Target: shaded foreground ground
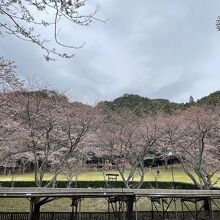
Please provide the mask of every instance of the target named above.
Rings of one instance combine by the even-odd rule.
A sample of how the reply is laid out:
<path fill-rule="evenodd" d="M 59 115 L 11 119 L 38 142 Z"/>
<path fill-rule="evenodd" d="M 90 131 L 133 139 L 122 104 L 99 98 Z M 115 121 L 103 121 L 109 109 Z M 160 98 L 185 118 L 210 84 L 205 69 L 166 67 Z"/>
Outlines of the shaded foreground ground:
<path fill-rule="evenodd" d="M 30 202 L 26 199 L 21 198 L 17 199 L 7 198 L 8 199 L 1 198 L 0 201 L 0 212 L 29 212 L 30 208 Z M 96 198 L 95 200 L 93 199 L 84 199 L 81 203 L 81 212 L 107 212 L 108 208 L 108 204 L 105 198 Z M 66 198 L 64 199 L 59 199 L 46 204 L 41 207 L 41 211 L 44 212 L 71 212 L 72 209 L 71 204 L 71 200 Z M 140 198 L 137 202 L 137 211 L 150 211 L 151 209 L 151 205 L 150 201 L 146 198 Z M 195 210 L 195 206 L 191 203 L 187 203 L 191 210 Z M 179 210 L 181 209 L 181 205 L 179 201 L 177 201 L 176 206 L 177 204 L 177 209 Z M 176 208 L 172 205 L 169 209 L 169 211 L 174 211 L 175 209 Z M 161 210 L 161 206 L 157 205 L 158 209 Z M 198 207 L 201 207 L 202 204 L 198 204 Z M 219 204 L 218 200 L 216 203 Z"/>
<path fill-rule="evenodd" d="M 14 219 L 19 220 L 28 220 L 30 216 L 32 220 L 34 220 L 33 216 L 38 213 L 38 217 L 37 220 L 92 220 L 118 220 L 125 220 L 137 219 L 141 220 L 152 219 L 208 219 L 219 219 L 220 204 L 220 190 L 196 190 L 160 189 L 132 189 L 128 190 L 122 189 L 99 189 L 81 188 L 75 189 L 53 188 L 6 188 L 2 187 L 1 189 L 0 196 L 5 203 L 12 201 L 12 197 L 15 203 L 16 204 L 6 204 L 10 206 L 15 206 L 23 201 L 21 198 L 26 198 L 26 202 L 31 199 L 31 207 L 36 206 L 41 201 L 52 198 L 61 198 L 42 206 L 41 213 L 36 212 L 31 208 L 31 216 L 29 211 L 17 213 L 13 210 L 9 213 L 5 213 L 5 210 L 0 212 L 0 219 L 8 220 Z M 78 201 L 78 213 L 71 213 L 71 197 L 73 201 Z M 65 206 L 63 206 L 63 210 L 52 210 L 52 207 L 56 208 L 60 208 L 59 204 L 55 203 L 59 201 L 69 209 L 68 213 L 64 211 Z M 90 210 L 92 204 L 101 209 L 98 214 L 94 209 Z M 43 213 L 44 209 L 50 204 L 50 208 L 48 213 Z M 208 210 L 205 205 L 207 201 L 210 205 Z M 28 202 L 25 207 L 29 206 Z M 123 206 L 116 206 L 120 204 Z"/>
<path fill-rule="evenodd" d="M 204 201 L 211 198 L 212 208 L 214 210 L 220 210 L 219 206 L 220 202 L 220 190 L 201 190 L 155 189 L 133 189 L 128 190 L 124 189 L 106 189 L 74 188 L 70 189 L 58 188 L 6 188 L 2 187 L 0 193 L 0 212 L 30 212 L 30 198 L 34 198 L 38 197 L 42 198 L 51 198 L 56 199 L 41 206 L 41 212 L 71 212 L 72 208 L 71 204 L 72 198 L 77 198 L 78 202 L 78 212 L 99 212 L 118 211 L 117 206 L 115 206 L 115 202 L 111 203 L 108 202 L 110 198 L 117 198 L 117 201 L 125 201 L 129 198 L 135 196 L 134 205 L 134 210 L 139 211 L 148 211 L 152 210 L 152 201 L 154 204 L 154 209 L 160 211 L 167 209 L 167 211 L 187 211 L 189 208 L 191 211 L 203 209 Z M 124 208 L 119 210 L 124 210 L 125 206 Z"/>

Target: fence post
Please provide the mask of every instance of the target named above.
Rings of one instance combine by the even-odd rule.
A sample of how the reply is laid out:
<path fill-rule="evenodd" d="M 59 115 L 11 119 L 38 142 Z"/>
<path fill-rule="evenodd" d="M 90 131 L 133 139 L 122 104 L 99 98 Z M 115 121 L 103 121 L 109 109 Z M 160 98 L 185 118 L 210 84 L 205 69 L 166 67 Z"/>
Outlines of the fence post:
<path fill-rule="evenodd" d="M 133 209 L 135 198 L 135 196 L 131 195 L 133 196 L 127 196 L 127 199 L 126 204 L 127 202 L 127 207 L 126 220 L 133 220 L 134 219 L 133 216 Z"/>
<path fill-rule="evenodd" d="M 51 215 L 51 220 L 54 220 L 54 212 L 52 212 Z"/>

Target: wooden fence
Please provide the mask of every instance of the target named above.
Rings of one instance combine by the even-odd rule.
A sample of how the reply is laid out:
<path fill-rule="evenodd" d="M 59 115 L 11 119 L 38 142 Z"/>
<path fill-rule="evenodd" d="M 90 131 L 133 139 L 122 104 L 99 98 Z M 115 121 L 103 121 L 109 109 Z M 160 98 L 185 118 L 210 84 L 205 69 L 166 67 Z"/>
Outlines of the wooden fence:
<path fill-rule="evenodd" d="M 125 213 L 117 213 L 109 212 L 111 213 L 99 212 L 100 213 L 94 212 L 88 212 L 78 213 L 73 215 L 72 213 L 60 212 L 43 212 L 42 214 L 41 212 L 40 220 L 126 220 L 126 218 Z M 162 212 L 153 213 L 149 211 L 147 212 L 141 212 L 133 213 L 134 217 L 133 219 L 142 220 L 156 220 L 167 219 L 171 220 L 176 219 L 176 218 L 178 214 L 178 219 L 183 219 L 187 220 L 196 219 L 212 219 L 208 215 L 208 213 L 203 212 L 197 217 L 193 216 L 192 213 L 188 212 L 177 212 L 179 213 L 172 212 L 168 212 L 164 217 Z M 29 213 L 12 213 L 0 212 L 0 220 L 30 220 L 30 216 Z M 220 212 L 214 212 L 214 219 L 219 220 L 220 218 Z"/>

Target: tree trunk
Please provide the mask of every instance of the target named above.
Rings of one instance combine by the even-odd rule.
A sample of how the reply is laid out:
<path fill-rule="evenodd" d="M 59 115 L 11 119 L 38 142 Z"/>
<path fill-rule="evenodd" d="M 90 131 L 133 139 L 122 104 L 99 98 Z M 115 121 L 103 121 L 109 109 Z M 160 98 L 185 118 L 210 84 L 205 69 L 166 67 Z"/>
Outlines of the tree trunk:
<path fill-rule="evenodd" d="M 6 175 L 7 171 L 7 166 L 5 164 L 4 169 L 4 175 Z"/>
<path fill-rule="evenodd" d="M 28 165 L 28 170 L 29 172 L 32 171 L 31 166 L 31 162 L 29 162 Z"/>
<path fill-rule="evenodd" d="M 20 164 L 19 167 L 19 173 L 22 173 L 22 170 L 21 172 L 22 168 L 22 164 Z"/>
<path fill-rule="evenodd" d="M 40 199 L 38 198 L 31 198 L 31 202 L 30 207 L 31 211 L 30 209 L 30 219 L 33 220 L 40 220 L 40 207 L 39 203 Z"/>
<path fill-rule="evenodd" d="M 168 170 L 168 158 L 164 158 L 164 162 L 165 170 Z"/>
<path fill-rule="evenodd" d="M 24 165 L 26 164 L 23 164 L 22 171 L 23 175 L 25 172 L 26 166 Z"/>

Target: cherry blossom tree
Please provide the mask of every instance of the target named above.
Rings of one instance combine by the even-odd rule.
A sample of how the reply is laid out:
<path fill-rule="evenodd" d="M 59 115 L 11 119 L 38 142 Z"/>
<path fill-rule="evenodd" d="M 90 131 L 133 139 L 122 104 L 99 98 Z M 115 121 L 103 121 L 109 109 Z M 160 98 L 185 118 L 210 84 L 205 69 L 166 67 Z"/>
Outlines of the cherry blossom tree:
<path fill-rule="evenodd" d="M 13 155 L 18 152 L 16 146 L 20 143 L 19 140 L 21 129 L 18 125 L 18 123 L 14 120 L 14 116 L 9 106 L 10 96 L 8 92 L 12 90 L 16 90 L 21 88 L 23 83 L 20 80 L 16 73 L 16 67 L 12 61 L 7 60 L 0 56 L 0 150 L 1 164 L 4 168 L 4 172 L 5 174 L 9 163 L 11 163 Z"/>
<path fill-rule="evenodd" d="M 78 153 L 86 152 L 86 137 L 89 132 L 92 125 L 93 113 L 94 112 L 92 107 L 77 103 L 71 103 L 64 95 L 59 95 L 54 92 L 43 90 L 45 91 L 22 91 L 10 93 L 13 97 L 9 99 L 9 104 L 14 120 L 18 125 L 15 129 L 19 128 L 22 130 L 16 140 L 16 147 L 12 148 L 19 152 L 20 159 L 25 158 L 27 154 L 32 161 L 34 169 L 35 182 L 37 186 L 42 186 L 45 175 L 46 172 L 50 171 L 53 165 L 53 175 L 47 186 L 49 186 L 55 183 L 57 177 L 60 172 L 62 172 L 67 163 L 74 159 L 74 163 L 72 163 L 75 167 L 82 163 L 79 158 Z M 36 198 L 33 202 L 31 200 L 33 219 L 39 214 L 40 206 L 52 200 Z M 8 152 L 12 153 L 11 148 Z M 12 126 L 11 122 L 9 126 Z"/>
<path fill-rule="evenodd" d="M 56 179 L 57 175 L 61 172 L 66 161 L 79 150 L 80 147 L 83 152 L 84 145 L 83 141 L 89 130 L 92 119 L 92 108 L 79 104 L 70 103 L 65 96 L 56 94 L 56 93 L 44 90 L 44 91 L 27 91 L 13 93 L 13 99 L 10 99 L 10 103 L 13 108 L 16 121 L 23 130 L 23 134 L 21 134 L 22 143 L 21 146 L 27 147 L 21 151 L 25 153 L 29 153 L 31 158 L 33 158 L 35 180 L 36 186 L 42 186 L 45 173 L 48 171 L 52 164 L 54 173 L 53 177 L 48 185 L 52 184 Z"/>
<path fill-rule="evenodd" d="M 23 151 L 22 144 L 22 140 L 21 138 L 23 135 L 24 130 L 19 124 L 15 117 L 16 114 L 14 110 L 10 104 L 11 100 L 12 100 L 11 93 L 1 92 L 0 95 L 0 102 L 1 100 L 0 109 L 0 152 L 1 164 L 4 168 L 4 173 L 6 173 L 6 170 L 8 166 L 8 164 L 12 164 L 13 161 L 15 161 L 14 158 L 19 152 Z"/>
<path fill-rule="evenodd" d="M 4 91 L 10 89 L 17 90 L 22 88 L 23 83 L 19 78 L 16 72 L 16 67 L 14 62 L 3 58 L 4 57 L 0 57 L 0 87 L 2 91 Z"/>
<path fill-rule="evenodd" d="M 170 147 L 170 149 L 178 158 L 185 172 L 199 189 L 209 189 L 215 185 L 219 180 L 216 176 L 218 171 L 220 170 L 220 159 L 219 155 L 220 149 L 218 132 L 217 132 L 219 124 L 219 115 L 215 112 L 208 110 L 200 109 L 202 108 L 193 107 L 193 108 L 177 115 L 174 115 L 166 118 L 166 129 L 167 134 L 166 136 L 167 140 L 166 144 Z"/>
<path fill-rule="evenodd" d="M 11 104 L 14 108 L 16 119 L 24 131 L 22 136 L 23 138 L 23 143 L 22 145 L 26 147 L 26 153 L 31 153 L 30 154 L 33 159 L 34 167 L 35 181 L 38 186 L 42 185 L 43 178 L 45 173 L 48 166 L 49 158 L 50 154 L 59 147 L 57 140 L 58 134 L 58 130 L 54 130 L 55 124 L 54 112 L 56 109 L 57 97 L 53 96 L 50 97 L 42 92 L 19 92 L 13 93 L 13 100 L 11 100 Z"/>
<path fill-rule="evenodd" d="M 55 174 L 51 181 L 56 180 L 57 175 L 67 166 L 68 161 L 72 162 L 71 166 L 75 165 L 76 167 L 81 165 L 82 157 L 84 155 L 89 151 L 89 146 L 88 141 L 93 125 L 95 113 L 95 109 L 89 106 L 84 105 L 80 103 L 70 103 L 66 102 L 61 105 L 59 109 L 61 114 L 59 114 L 58 118 L 60 129 L 60 133 L 59 140 L 61 144 L 59 151 L 53 152 L 53 156 L 55 155 L 56 160 L 53 160 Z M 78 161 L 78 164 L 72 161 Z"/>
<path fill-rule="evenodd" d="M 99 150 L 101 145 L 103 150 L 106 154 L 111 155 L 111 159 L 116 165 L 118 171 L 126 188 L 140 188 L 144 180 L 144 177 L 147 170 L 144 165 L 144 159 L 149 155 L 153 157 L 155 156 L 156 149 L 156 145 L 162 135 L 159 129 L 158 124 L 158 116 L 146 116 L 142 118 L 138 118 L 131 113 L 125 112 L 122 114 L 115 114 L 113 113 L 104 120 L 100 127 L 99 140 Z M 135 178 L 138 179 L 137 184 L 131 185 L 131 183 Z"/>
<path fill-rule="evenodd" d="M 4 174 L 6 174 L 6 170 L 8 166 L 9 168 L 13 163 L 15 167 L 16 165 L 16 160 L 17 162 L 16 156 L 24 150 L 22 146 L 22 138 L 24 130 L 20 127 L 18 123 L 13 119 L 13 117 L 8 116 L 6 117 L 1 119 L 0 126 L 0 155 L 1 161 L 0 166 L 4 167 Z"/>
<path fill-rule="evenodd" d="M 33 43 L 42 49 L 45 53 L 44 57 L 47 61 L 52 60 L 56 57 L 71 58 L 74 53 L 69 53 L 68 49 L 77 49 L 82 47 L 84 43 L 78 46 L 74 46 L 63 41 L 61 34 L 62 26 L 69 22 L 76 25 L 87 26 L 94 20 L 100 20 L 95 17 L 100 8 L 98 5 L 88 13 L 87 4 L 85 0 L 59 0 L 55 1 L 51 0 L 21 0 L 23 1 L 15 0 L 1 0 L 0 5 L 0 34 L 5 35 L 12 35 L 22 40 Z M 65 52 L 62 52 L 61 49 L 65 49 Z M 50 31 L 49 35 L 46 33 Z M 52 35 L 51 32 L 51 27 L 52 29 Z"/>

